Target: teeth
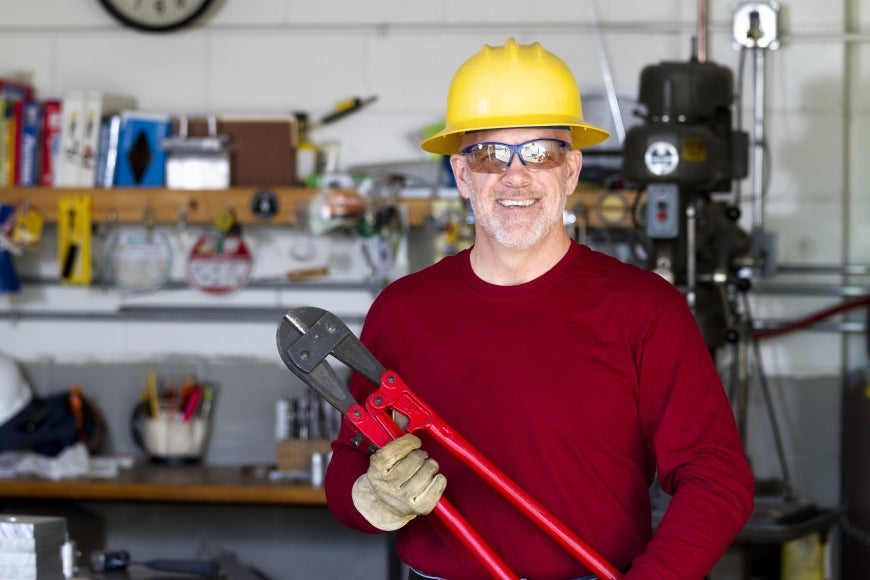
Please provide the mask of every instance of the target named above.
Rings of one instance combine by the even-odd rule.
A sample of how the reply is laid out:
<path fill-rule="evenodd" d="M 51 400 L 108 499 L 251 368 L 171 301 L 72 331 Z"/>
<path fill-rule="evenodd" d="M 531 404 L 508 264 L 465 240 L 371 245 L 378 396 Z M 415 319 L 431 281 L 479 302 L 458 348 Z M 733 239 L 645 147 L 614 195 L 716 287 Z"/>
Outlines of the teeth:
<path fill-rule="evenodd" d="M 534 200 L 530 199 L 522 200 L 503 199 L 499 200 L 500 205 L 511 207 L 527 207 L 533 204 Z"/>

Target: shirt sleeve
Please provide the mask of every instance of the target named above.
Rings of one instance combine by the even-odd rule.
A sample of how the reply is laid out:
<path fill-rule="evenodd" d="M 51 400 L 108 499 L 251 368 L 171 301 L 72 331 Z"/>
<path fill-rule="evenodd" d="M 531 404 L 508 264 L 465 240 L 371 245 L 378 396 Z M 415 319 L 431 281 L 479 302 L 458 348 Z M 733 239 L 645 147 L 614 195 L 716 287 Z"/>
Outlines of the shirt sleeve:
<path fill-rule="evenodd" d="M 352 499 L 352 488 L 357 479 L 367 471 L 369 464 L 369 453 L 365 445 L 358 447 L 352 441 L 356 433 L 347 421 L 343 421 L 339 436 L 331 443 L 332 457 L 327 468 L 324 485 L 328 508 L 337 520 L 344 526 L 361 532 L 374 534 L 383 532 L 371 524 L 357 511 Z M 377 387 L 356 372 L 351 375 L 350 391 L 358 402 L 362 402 Z M 375 332 L 377 318 L 374 306 L 367 317 L 360 339 L 365 344 L 369 344 Z"/>
<path fill-rule="evenodd" d="M 716 370 L 714 361 L 682 296 L 661 307 L 661 313 L 649 324 L 639 349 L 638 368 L 640 385 L 639 402 L 643 426 L 654 453 L 661 487 L 671 498 L 663 519 L 643 554 L 635 558 L 626 580 L 654 579 L 703 578 L 722 556 L 751 514 L 753 508 L 754 482 L 737 429 L 733 413 Z"/>

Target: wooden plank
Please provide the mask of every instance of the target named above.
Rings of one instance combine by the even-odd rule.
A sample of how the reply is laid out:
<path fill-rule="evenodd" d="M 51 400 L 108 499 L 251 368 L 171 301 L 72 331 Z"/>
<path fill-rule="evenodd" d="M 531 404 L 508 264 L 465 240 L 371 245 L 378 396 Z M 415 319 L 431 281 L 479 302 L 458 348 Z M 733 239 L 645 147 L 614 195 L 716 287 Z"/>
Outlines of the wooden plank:
<path fill-rule="evenodd" d="M 160 466 L 141 464 L 120 472 L 118 477 L 109 479 L 74 479 L 54 481 L 35 478 L 17 478 L 0 480 L 0 498 L 55 499 L 83 501 L 118 501 L 141 502 L 255 504 L 300 505 L 326 505 L 324 490 L 304 484 L 276 482 L 249 474 L 242 467 L 222 466 Z"/>
<path fill-rule="evenodd" d="M 178 223 L 183 208 L 187 213 L 187 221 L 191 224 L 211 224 L 226 207 L 232 207 L 241 225 L 293 225 L 296 221 L 297 206 L 308 202 L 318 193 L 317 189 L 285 187 L 238 187 L 222 190 L 177 190 L 153 188 L 86 189 L 35 187 L 0 189 L 0 202 L 12 205 L 28 200 L 42 215 L 49 224 L 57 221 L 58 197 L 69 194 L 90 195 L 92 202 L 92 218 L 95 223 L 142 223 L 148 207 L 153 209 L 157 223 L 168 224 Z M 635 200 L 636 192 L 580 187 L 567 199 L 567 210 L 580 210 L 587 221 L 587 227 L 634 228 L 630 213 Z M 406 209 L 410 226 L 423 226 L 431 213 L 432 199 L 399 199 Z M 274 193 L 278 201 L 278 211 L 271 219 L 263 220 L 252 212 L 252 200 L 257 193 L 264 190 Z"/>
<path fill-rule="evenodd" d="M 93 222 L 98 223 L 143 223 L 147 208 L 152 208 L 158 223 L 177 223 L 182 211 L 186 209 L 188 222 L 192 224 L 212 223 L 221 211 L 228 207 L 233 208 L 240 223 L 245 224 L 281 225 L 296 223 L 296 204 L 308 202 L 318 191 L 304 188 L 235 188 L 224 190 L 175 190 L 151 188 L 82 189 L 53 188 L 17 188 L 0 190 L 0 201 L 12 205 L 28 200 L 43 216 L 48 223 L 57 221 L 57 201 L 63 195 L 87 195 L 91 197 Z M 253 213 L 251 207 L 253 197 L 263 189 L 273 192 L 278 200 L 278 210 L 275 216 L 268 220 L 262 220 Z"/>

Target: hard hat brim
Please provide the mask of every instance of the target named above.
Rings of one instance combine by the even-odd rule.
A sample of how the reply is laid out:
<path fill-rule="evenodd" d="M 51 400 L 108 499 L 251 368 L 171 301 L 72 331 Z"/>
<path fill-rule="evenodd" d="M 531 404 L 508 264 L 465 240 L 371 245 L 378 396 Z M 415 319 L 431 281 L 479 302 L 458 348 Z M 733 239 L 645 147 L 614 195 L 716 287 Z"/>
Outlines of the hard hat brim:
<path fill-rule="evenodd" d="M 420 145 L 423 150 L 434 154 L 449 155 L 459 153 L 461 139 L 466 133 L 474 131 L 538 127 L 568 127 L 572 134 L 572 144 L 574 149 L 580 149 L 596 145 L 606 140 L 610 135 L 609 131 L 585 123 L 581 124 L 569 121 L 563 122 L 554 122 L 551 117 L 547 122 L 530 122 L 521 124 L 506 122 L 504 124 L 487 120 L 484 127 L 477 123 L 464 126 L 455 125 L 444 129 L 438 133 L 424 140 Z"/>

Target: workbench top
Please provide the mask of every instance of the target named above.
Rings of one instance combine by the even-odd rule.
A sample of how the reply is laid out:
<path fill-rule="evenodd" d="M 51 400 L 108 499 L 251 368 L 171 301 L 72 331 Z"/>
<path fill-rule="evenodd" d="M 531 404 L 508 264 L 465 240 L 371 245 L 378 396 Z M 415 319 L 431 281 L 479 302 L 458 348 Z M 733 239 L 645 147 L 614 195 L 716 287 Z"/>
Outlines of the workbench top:
<path fill-rule="evenodd" d="M 239 466 L 159 465 L 142 462 L 121 470 L 118 476 L 113 478 L 80 478 L 55 481 L 35 478 L 0 479 L 0 498 L 53 499 L 92 501 L 164 502 L 193 503 L 255 504 L 306 505 L 322 506 L 326 504 L 324 490 L 304 483 L 269 480 L 267 469 L 257 469 Z"/>

